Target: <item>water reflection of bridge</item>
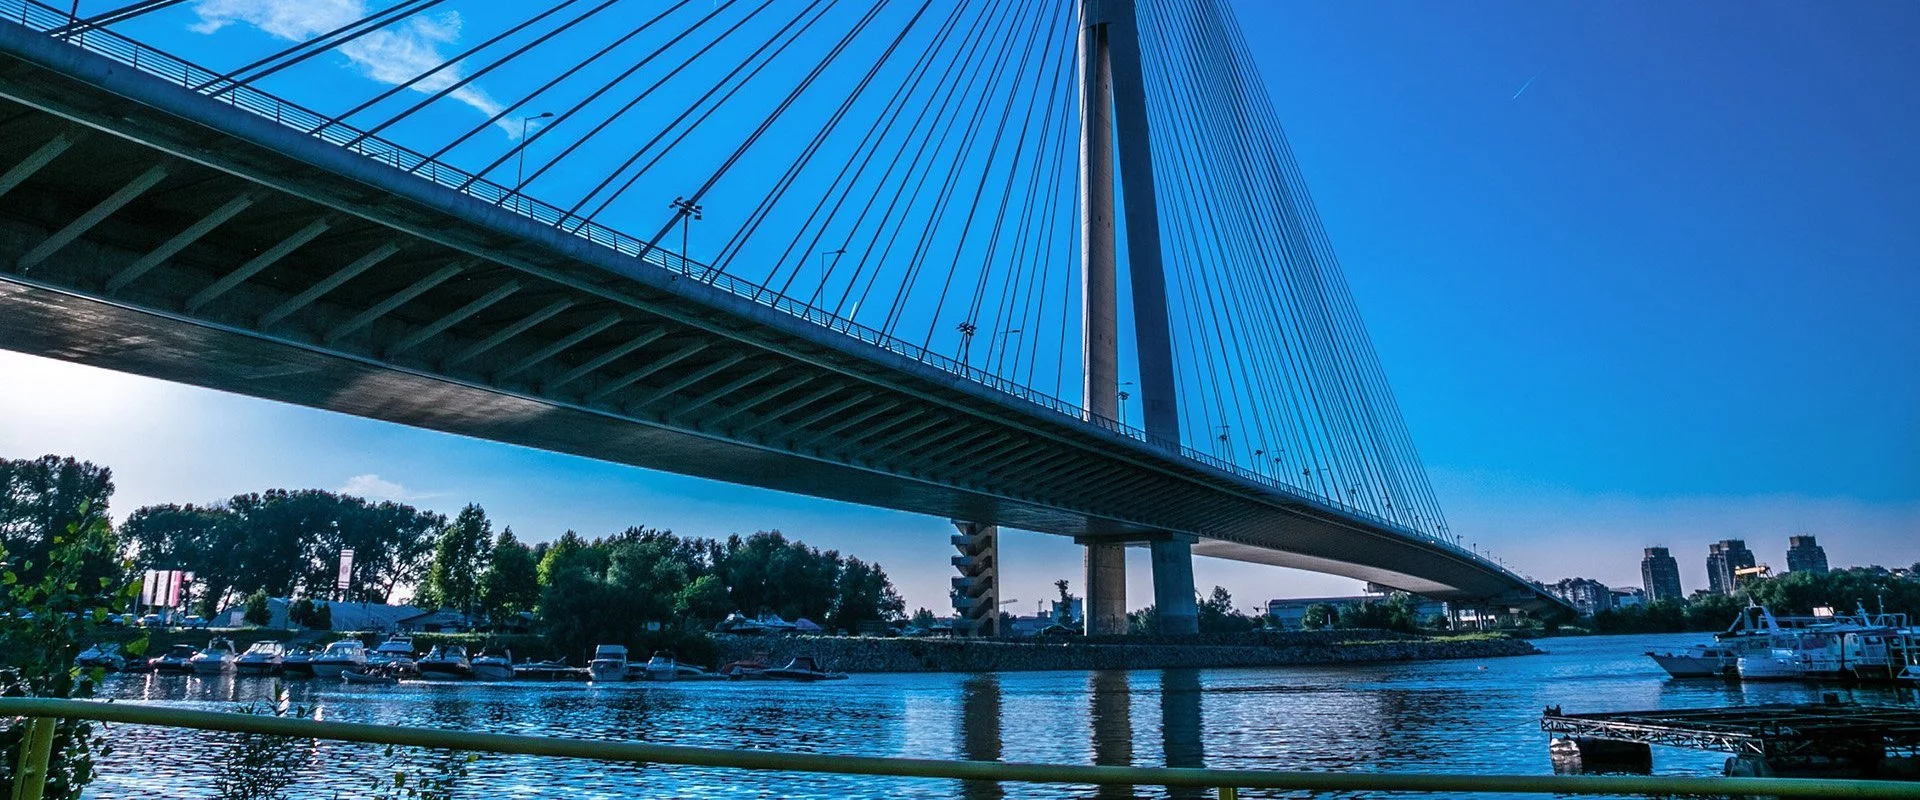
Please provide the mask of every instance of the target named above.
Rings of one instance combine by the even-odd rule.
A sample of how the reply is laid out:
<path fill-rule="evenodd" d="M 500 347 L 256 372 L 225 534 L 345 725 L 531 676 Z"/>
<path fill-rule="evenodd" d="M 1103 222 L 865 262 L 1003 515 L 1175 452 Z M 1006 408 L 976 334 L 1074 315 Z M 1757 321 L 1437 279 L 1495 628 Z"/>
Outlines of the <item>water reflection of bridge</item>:
<path fill-rule="evenodd" d="M 1151 673 L 1138 671 L 1094 671 L 1087 676 L 1089 762 L 1103 766 L 1205 767 L 1201 703 L 1202 691 L 1198 670 L 1173 669 L 1158 671 L 1159 728 L 1164 764 L 1135 764 L 1135 694 Z M 1005 745 L 1002 732 L 1004 698 L 999 675 L 983 674 L 968 678 L 963 685 L 960 721 L 960 755 L 967 760 L 1002 761 Z M 965 781 L 960 795 L 968 800 L 998 800 L 1006 795 L 1000 783 L 985 781 Z M 1101 798 L 1134 798 L 1134 786 L 1097 786 L 1093 796 Z M 1206 791 L 1189 787 L 1169 787 L 1170 798 L 1205 797 Z"/>

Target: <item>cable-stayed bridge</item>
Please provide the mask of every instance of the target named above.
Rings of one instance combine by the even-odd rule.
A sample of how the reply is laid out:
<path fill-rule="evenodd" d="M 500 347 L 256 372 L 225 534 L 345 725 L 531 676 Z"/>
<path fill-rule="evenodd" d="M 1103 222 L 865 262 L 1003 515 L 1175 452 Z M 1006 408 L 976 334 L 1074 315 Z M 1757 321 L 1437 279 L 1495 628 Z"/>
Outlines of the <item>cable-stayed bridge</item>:
<path fill-rule="evenodd" d="M 1123 628 L 1125 546 L 1151 552 L 1159 620 L 1172 631 L 1193 625 L 1192 553 L 1315 570 L 1483 607 L 1543 608 L 1558 603 L 1533 582 L 1460 544 L 1441 512 L 1239 32 L 1222 0 L 893 3 L 577 0 L 522 6 L 407 0 L 380 7 L 154 0 L 83 13 L 24 0 L 0 3 L 0 347 L 379 419 L 716 479 L 948 517 L 959 525 L 955 602 L 984 632 L 996 625 L 997 525 L 1075 537 L 1087 546 L 1090 630 Z M 221 56 L 204 65 L 170 53 L 188 46 Z"/>

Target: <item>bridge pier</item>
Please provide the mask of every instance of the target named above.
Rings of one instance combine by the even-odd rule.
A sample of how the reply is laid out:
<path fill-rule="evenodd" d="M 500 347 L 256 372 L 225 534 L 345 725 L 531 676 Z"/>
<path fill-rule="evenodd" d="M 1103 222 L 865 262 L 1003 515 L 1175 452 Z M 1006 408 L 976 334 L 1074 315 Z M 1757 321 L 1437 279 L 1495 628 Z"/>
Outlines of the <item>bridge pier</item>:
<path fill-rule="evenodd" d="M 1125 543 L 1121 541 L 1095 540 L 1082 540 L 1085 550 L 1085 605 L 1083 614 L 1086 635 L 1122 635 L 1128 632 L 1126 596 Z"/>
<path fill-rule="evenodd" d="M 959 533 L 951 537 L 951 542 L 959 552 L 950 561 L 962 574 L 952 579 L 952 598 L 956 616 L 954 635 L 959 636 L 990 637 L 999 636 L 1000 628 L 997 571 L 998 565 L 997 526 L 954 520 Z"/>
<path fill-rule="evenodd" d="M 1149 545 L 1158 633 L 1167 634 L 1197 633 L 1197 608 L 1191 549 L 1194 537 L 1174 534 L 1152 540 Z"/>

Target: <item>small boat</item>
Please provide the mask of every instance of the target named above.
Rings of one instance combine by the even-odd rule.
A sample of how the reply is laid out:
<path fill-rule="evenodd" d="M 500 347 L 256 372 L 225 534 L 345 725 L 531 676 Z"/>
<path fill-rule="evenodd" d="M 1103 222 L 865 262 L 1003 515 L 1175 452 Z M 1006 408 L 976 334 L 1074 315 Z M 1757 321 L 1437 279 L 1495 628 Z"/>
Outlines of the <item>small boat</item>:
<path fill-rule="evenodd" d="M 98 668 L 108 671 L 121 671 L 127 667 L 127 659 L 121 654 L 119 646 L 115 644 L 102 643 L 93 645 L 80 653 L 74 658 L 77 666 L 88 669 Z"/>
<path fill-rule="evenodd" d="M 510 651 L 503 655 L 480 655 L 471 659 L 470 666 L 474 677 L 479 680 L 488 681 L 509 681 L 515 677 L 515 670 L 511 661 Z"/>
<path fill-rule="evenodd" d="M 332 678 L 350 670 L 360 670 L 368 665 L 369 659 L 364 645 L 358 639 L 345 639 L 328 644 L 324 650 L 311 658 L 311 668 L 314 675 L 321 678 Z"/>
<path fill-rule="evenodd" d="M 192 672 L 199 675 L 214 675 L 223 674 L 233 671 L 238 656 L 231 641 L 224 637 L 214 637 L 204 650 L 196 654 L 189 660 Z"/>
<path fill-rule="evenodd" d="M 281 665 L 281 673 L 287 677 L 311 677 L 315 675 L 312 662 L 318 651 L 310 645 L 297 645 L 289 649 L 283 657 Z"/>
<path fill-rule="evenodd" d="M 189 673 L 193 671 L 192 659 L 198 654 L 198 650 L 190 645 L 175 644 L 167 652 L 148 661 L 150 669 L 157 672 L 182 673 Z"/>
<path fill-rule="evenodd" d="M 627 648 L 621 645 L 603 644 L 596 647 L 594 654 L 588 665 L 589 679 L 595 683 L 612 682 L 626 681 L 629 665 Z"/>
<path fill-rule="evenodd" d="M 398 678 L 383 671 L 371 671 L 365 668 L 345 669 L 339 673 L 343 683 L 357 685 L 394 685 L 399 683 Z"/>
<path fill-rule="evenodd" d="M 515 680 L 530 681 L 585 681 L 591 679 L 587 669 L 572 667 L 562 662 L 554 661 L 527 661 L 514 665 L 513 670 Z"/>
<path fill-rule="evenodd" d="M 765 670 L 761 676 L 767 679 L 801 681 L 839 680 L 848 678 L 845 673 L 829 672 L 819 667 L 811 656 L 795 656 L 786 667 Z"/>
<path fill-rule="evenodd" d="M 718 674 L 731 679 L 755 679 L 761 677 L 768 668 L 768 654 L 763 652 L 757 652 L 748 658 L 729 662 L 720 667 Z"/>
<path fill-rule="evenodd" d="M 411 661 L 416 653 L 414 643 L 410 636 L 395 633 L 389 636 L 387 640 L 376 647 L 370 656 L 371 660 L 385 661 L 404 660 Z"/>
<path fill-rule="evenodd" d="M 285 648 L 277 641 L 266 640 L 256 642 L 237 658 L 234 664 L 234 671 L 239 675 L 262 676 L 276 674 L 280 670 L 285 654 Z"/>
<path fill-rule="evenodd" d="M 649 681 L 701 680 L 714 678 L 718 676 L 698 667 L 679 663 L 673 654 L 667 651 L 656 651 L 645 665 L 639 668 L 640 677 Z"/>
<path fill-rule="evenodd" d="M 471 663 L 463 646 L 457 645 L 435 645 L 427 655 L 419 659 L 414 665 L 418 670 L 422 679 L 439 680 L 464 680 L 474 677 Z"/>

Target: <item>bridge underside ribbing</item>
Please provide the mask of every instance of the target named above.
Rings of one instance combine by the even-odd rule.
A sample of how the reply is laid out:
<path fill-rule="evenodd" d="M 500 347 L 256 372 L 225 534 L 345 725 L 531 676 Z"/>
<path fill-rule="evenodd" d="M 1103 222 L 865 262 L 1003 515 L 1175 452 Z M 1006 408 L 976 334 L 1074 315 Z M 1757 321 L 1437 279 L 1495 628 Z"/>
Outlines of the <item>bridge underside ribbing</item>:
<path fill-rule="evenodd" d="M 1169 532 L 1199 537 L 1194 552 L 1344 575 L 1441 598 L 1537 605 L 1549 603 L 1503 570 L 1424 537 L 1361 519 L 1158 449 L 527 219 L 13 25 L 0 25 L 0 347 L 169 380 L 464 435 L 783 491 L 1061 535 L 1134 539 Z"/>

